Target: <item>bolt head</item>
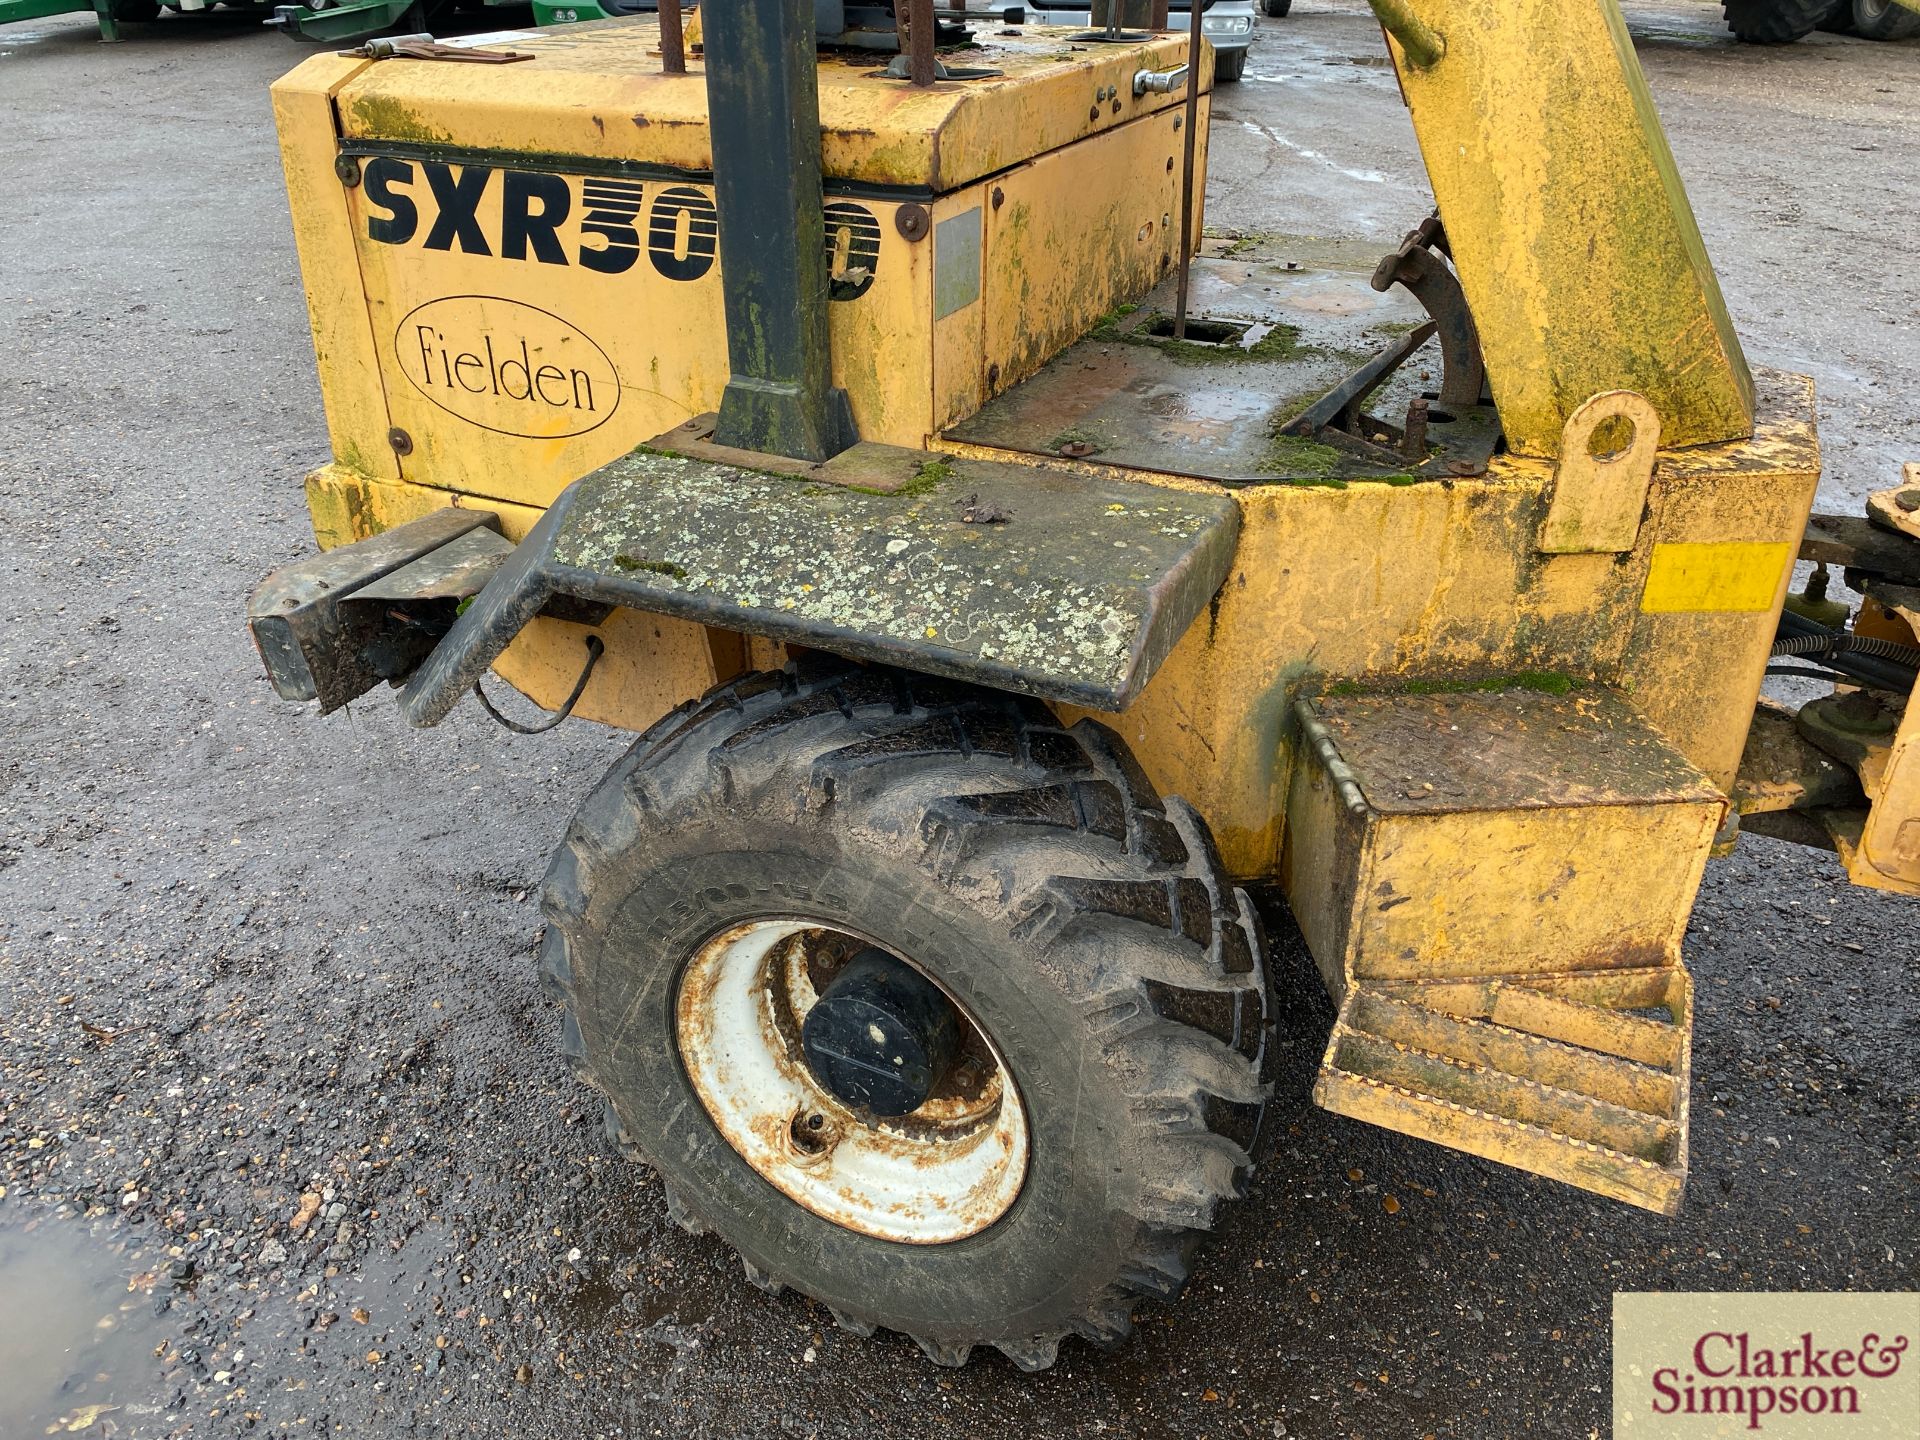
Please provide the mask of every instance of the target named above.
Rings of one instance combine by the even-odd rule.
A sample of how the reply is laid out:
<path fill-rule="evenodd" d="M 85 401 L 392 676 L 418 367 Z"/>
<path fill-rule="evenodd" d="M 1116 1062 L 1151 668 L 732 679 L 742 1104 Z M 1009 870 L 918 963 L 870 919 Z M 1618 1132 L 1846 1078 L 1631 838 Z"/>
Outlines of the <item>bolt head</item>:
<path fill-rule="evenodd" d="M 895 223 L 898 233 L 910 242 L 917 241 L 927 234 L 930 227 L 930 215 L 925 207 L 917 204 L 903 204 L 895 210 Z"/>

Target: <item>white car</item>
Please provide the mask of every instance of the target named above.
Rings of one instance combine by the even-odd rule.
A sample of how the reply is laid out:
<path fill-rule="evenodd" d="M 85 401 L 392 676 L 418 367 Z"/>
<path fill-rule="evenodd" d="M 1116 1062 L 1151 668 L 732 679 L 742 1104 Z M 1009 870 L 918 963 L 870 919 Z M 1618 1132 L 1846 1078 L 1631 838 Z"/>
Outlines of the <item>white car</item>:
<path fill-rule="evenodd" d="M 1216 50 L 1215 79 L 1221 83 L 1240 81 L 1255 24 L 1254 0 L 1202 0 L 1201 32 Z M 1043 4 L 1026 8 L 1026 17 L 1030 23 L 1088 28 L 1090 24 L 1090 3 Z M 1188 0 L 1170 0 L 1169 24 L 1173 29 L 1186 30 L 1190 11 Z M 1282 3 L 1290 5 L 1290 0 L 1264 0 L 1268 4 Z"/>

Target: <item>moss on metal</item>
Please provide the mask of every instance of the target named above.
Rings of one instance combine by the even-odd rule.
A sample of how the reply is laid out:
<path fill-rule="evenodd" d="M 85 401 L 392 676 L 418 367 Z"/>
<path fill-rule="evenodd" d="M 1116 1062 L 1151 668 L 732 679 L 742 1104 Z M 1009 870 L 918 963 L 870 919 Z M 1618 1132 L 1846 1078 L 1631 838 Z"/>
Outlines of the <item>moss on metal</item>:
<path fill-rule="evenodd" d="M 1026 467 L 929 455 L 905 487 L 890 493 L 755 472 L 731 465 L 640 449 L 577 483 L 566 522 L 554 537 L 554 560 L 565 569 L 618 579 L 602 599 L 884 659 L 916 659 L 922 667 L 1064 698 L 1127 696 L 1216 590 L 1231 560 L 1239 510 L 1229 497 L 1039 473 Z M 1013 513 L 1010 524 L 965 524 L 954 503 L 957 491 Z"/>
<path fill-rule="evenodd" d="M 1145 325 L 1123 327 L 1117 321 L 1134 313 L 1137 307 L 1123 305 L 1103 318 L 1090 334 L 1093 340 L 1149 346 L 1182 360 L 1205 364 L 1236 364 L 1259 361 L 1285 360 L 1318 351 L 1301 343 L 1302 332 L 1295 326 L 1277 322 L 1252 345 L 1203 343 L 1148 333 Z"/>
<path fill-rule="evenodd" d="M 1354 477 L 1341 472 L 1352 469 L 1353 458 L 1330 445 L 1298 436 L 1275 434 L 1260 462 L 1260 472 L 1292 484 L 1311 484 L 1342 488 Z"/>
<path fill-rule="evenodd" d="M 1470 679 L 1413 679 L 1385 682 L 1341 680 L 1325 687 L 1320 693 L 1332 697 L 1346 697 L 1364 695 L 1394 695 L 1497 693 L 1516 690 L 1559 696 L 1584 688 L 1589 682 L 1573 675 L 1550 671 L 1523 671 L 1506 674 Z"/>
<path fill-rule="evenodd" d="M 425 121 L 405 102 L 390 96 L 373 94 L 357 96 L 351 101 L 350 108 L 353 117 L 371 138 L 428 144 L 450 142 L 453 137 L 446 131 Z"/>

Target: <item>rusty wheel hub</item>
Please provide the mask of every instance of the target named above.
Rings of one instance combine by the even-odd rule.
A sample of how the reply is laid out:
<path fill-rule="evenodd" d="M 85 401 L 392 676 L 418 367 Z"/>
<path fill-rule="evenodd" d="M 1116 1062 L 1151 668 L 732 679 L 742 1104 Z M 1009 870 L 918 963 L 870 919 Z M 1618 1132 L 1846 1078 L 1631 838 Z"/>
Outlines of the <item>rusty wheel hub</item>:
<path fill-rule="evenodd" d="M 1018 1194 L 1027 1168 L 1030 1132 L 1017 1089 L 990 1041 L 954 997 L 919 969 L 850 933 L 797 920 L 763 920 L 732 927 L 700 946 L 682 975 L 676 1006 L 676 1033 L 683 1065 L 710 1118 L 735 1151 L 768 1182 L 814 1214 L 855 1231 L 905 1243 L 942 1244 L 980 1232 L 1006 1212 Z"/>

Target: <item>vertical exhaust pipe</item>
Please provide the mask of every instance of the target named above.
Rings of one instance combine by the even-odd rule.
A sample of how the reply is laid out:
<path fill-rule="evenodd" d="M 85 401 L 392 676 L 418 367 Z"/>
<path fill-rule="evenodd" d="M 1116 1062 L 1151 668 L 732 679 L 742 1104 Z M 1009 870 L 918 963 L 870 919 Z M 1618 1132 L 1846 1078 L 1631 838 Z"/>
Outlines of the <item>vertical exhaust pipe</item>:
<path fill-rule="evenodd" d="M 714 440 L 721 445 L 814 461 L 827 459 L 858 440 L 846 392 L 831 383 L 828 313 L 828 268 L 824 239 L 814 2 L 810 0 L 707 0 L 704 53 L 730 377 L 721 402 Z"/>

